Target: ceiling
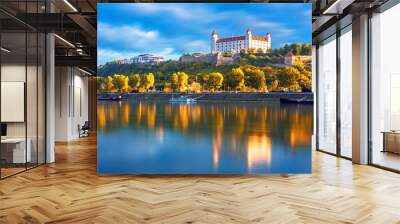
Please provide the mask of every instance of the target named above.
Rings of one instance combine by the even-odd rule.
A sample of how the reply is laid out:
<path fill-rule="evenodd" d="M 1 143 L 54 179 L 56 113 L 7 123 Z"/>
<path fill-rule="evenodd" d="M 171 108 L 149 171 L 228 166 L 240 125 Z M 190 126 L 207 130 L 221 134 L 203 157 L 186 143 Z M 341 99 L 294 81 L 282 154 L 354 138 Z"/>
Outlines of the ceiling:
<path fill-rule="evenodd" d="M 97 2 L 135 2 L 126 0 L 33 0 L 0 0 L 0 16 L 1 28 L 4 33 L 9 33 L 4 37 L 15 41 L 17 46 L 21 35 L 17 33 L 27 30 L 34 32 L 53 32 L 57 34 L 55 42 L 56 46 L 56 65 L 68 65 L 78 66 L 91 72 L 94 74 L 96 70 L 96 61 L 97 55 L 96 46 L 97 34 L 96 30 L 97 24 L 97 15 L 96 6 Z M 388 0 L 253 0 L 253 2 L 261 2 L 312 3 L 313 38 L 314 38 L 347 15 L 355 15 L 360 12 L 376 7 Z M 182 2 L 203 2 L 206 0 L 182 0 Z M 159 0 L 155 2 L 171 2 L 171 0 Z M 242 0 L 231 0 L 235 2 L 249 2 Z M 150 0 L 137 1 L 138 2 L 154 2 Z"/>

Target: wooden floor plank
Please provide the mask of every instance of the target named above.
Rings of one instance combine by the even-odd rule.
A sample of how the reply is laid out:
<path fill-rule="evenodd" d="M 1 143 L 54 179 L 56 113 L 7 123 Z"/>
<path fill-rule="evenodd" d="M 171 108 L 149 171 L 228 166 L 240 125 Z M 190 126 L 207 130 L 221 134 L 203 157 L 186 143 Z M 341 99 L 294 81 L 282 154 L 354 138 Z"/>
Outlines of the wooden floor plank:
<path fill-rule="evenodd" d="M 207 175 L 160 175 L 156 176 L 136 175 L 97 175 L 96 170 L 96 137 L 90 137 L 65 144 L 56 144 L 56 163 L 43 166 L 0 181 L 0 223 L 400 223 L 400 175 L 368 166 L 355 165 L 348 161 L 318 152 L 313 152 L 313 175 L 221 175 L 217 176 Z"/>

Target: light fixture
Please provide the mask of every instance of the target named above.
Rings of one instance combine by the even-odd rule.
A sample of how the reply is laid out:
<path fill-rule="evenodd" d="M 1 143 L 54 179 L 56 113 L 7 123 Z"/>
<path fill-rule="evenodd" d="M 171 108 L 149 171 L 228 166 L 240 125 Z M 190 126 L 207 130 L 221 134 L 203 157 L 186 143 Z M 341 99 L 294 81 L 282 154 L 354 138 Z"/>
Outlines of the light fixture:
<path fill-rule="evenodd" d="M 74 12 L 78 12 L 78 10 L 67 0 L 63 0 L 65 4 L 67 4 Z"/>
<path fill-rule="evenodd" d="M 3 51 L 7 53 L 10 53 L 12 51 L 6 48 L 2 47 L 0 48 L 2 52 Z"/>
<path fill-rule="evenodd" d="M 337 0 L 331 4 L 328 8 L 324 10 L 322 14 L 325 15 L 331 15 L 329 14 L 335 15 L 342 14 L 344 9 L 346 8 L 354 2 L 356 0 Z"/>
<path fill-rule="evenodd" d="M 92 74 L 87 71 L 82 69 L 78 67 L 78 71 L 79 70 L 84 73 L 90 76 L 92 76 Z"/>
<path fill-rule="evenodd" d="M 65 43 L 73 48 L 75 48 L 75 45 L 74 45 L 70 42 L 60 36 L 56 34 L 53 35 Z"/>

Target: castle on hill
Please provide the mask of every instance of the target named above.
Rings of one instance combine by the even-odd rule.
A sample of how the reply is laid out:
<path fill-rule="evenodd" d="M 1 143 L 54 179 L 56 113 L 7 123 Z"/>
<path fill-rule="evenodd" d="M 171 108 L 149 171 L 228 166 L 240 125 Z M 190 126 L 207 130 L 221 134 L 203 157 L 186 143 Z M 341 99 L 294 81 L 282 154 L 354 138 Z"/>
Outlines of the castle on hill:
<path fill-rule="evenodd" d="M 219 38 L 217 32 L 214 30 L 211 34 L 211 53 L 239 53 L 241 50 L 248 51 L 248 49 L 254 49 L 256 52 L 261 50 L 264 53 L 268 52 L 269 49 L 271 49 L 271 37 L 270 33 L 267 33 L 266 36 L 267 37 L 253 36 L 251 30 L 247 28 L 246 35 L 242 36 L 238 36 L 225 38 Z"/>

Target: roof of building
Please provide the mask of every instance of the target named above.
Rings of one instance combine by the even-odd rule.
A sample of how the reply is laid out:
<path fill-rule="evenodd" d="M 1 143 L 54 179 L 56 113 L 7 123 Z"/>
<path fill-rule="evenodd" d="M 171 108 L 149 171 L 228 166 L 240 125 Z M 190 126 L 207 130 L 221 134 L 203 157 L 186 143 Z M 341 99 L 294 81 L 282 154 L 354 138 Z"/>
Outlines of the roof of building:
<path fill-rule="evenodd" d="M 265 37 L 256 36 L 252 36 L 252 39 L 255 40 L 264 41 L 269 42 L 269 39 Z"/>
<path fill-rule="evenodd" d="M 217 40 L 217 43 L 223 42 L 227 42 L 240 40 L 244 40 L 247 38 L 244 36 L 237 36 L 235 37 L 225 38 L 221 38 Z"/>
<path fill-rule="evenodd" d="M 247 38 L 244 36 L 235 36 L 237 37 L 221 38 L 217 40 L 217 43 L 226 42 L 236 41 L 240 40 L 244 40 Z M 264 37 L 256 36 L 252 36 L 252 40 L 256 40 L 269 42 L 270 40 L 268 38 Z"/>
<path fill-rule="evenodd" d="M 213 35 L 217 34 L 215 30 L 213 31 L 212 31 L 211 35 Z"/>

